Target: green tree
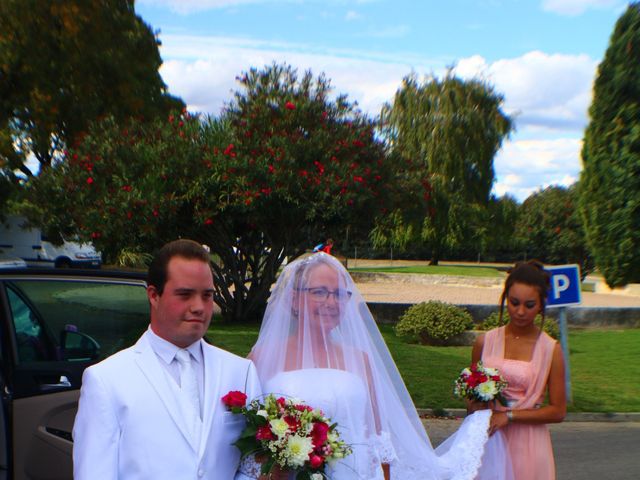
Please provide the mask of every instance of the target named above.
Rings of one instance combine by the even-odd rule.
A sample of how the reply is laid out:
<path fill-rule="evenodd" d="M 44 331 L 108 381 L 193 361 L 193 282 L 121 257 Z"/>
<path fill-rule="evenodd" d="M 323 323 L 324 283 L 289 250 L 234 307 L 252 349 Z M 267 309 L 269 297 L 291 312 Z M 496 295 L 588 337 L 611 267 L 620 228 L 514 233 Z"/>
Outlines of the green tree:
<path fill-rule="evenodd" d="M 19 182 L 16 172 L 29 179 L 34 173 L 25 161 L 32 155 L 39 163 L 39 168 L 49 167 L 56 158 L 61 158 L 63 149 L 81 140 L 91 121 L 111 115 L 120 120 L 131 116 L 149 118 L 173 108 L 183 108 L 182 102 L 168 94 L 158 71 L 161 64 L 158 48 L 159 43 L 151 28 L 134 13 L 134 0 L 3 0 L 0 4 L 0 172 L 13 183 Z"/>
<path fill-rule="evenodd" d="M 529 258 L 536 258 L 546 263 L 557 264 L 575 263 L 580 265 L 582 274 L 586 276 L 592 269 L 592 261 L 587 249 L 584 231 L 579 215 L 577 205 L 577 184 L 568 188 L 557 186 L 548 187 L 529 196 L 519 208 L 516 230 L 519 242 Z"/>
<path fill-rule="evenodd" d="M 278 269 L 286 257 L 295 258 L 316 243 L 321 233 L 340 241 L 347 233 L 371 228 L 373 220 L 383 205 L 389 170 L 383 144 L 375 137 L 375 125 L 341 94 L 332 100 L 330 82 L 322 75 L 315 77 L 309 70 L 301 76 L 290 66 L 273 64 L 260 70 L 254 68 L 238 77 L 240 88 L 225 111 L 224 120 L 230 127 L 229 144 L 221 146 L 209 144 L 210 162 L 216 166 L 217 176 L 206 176 L 195 187 L 203 200 L 197 202 L 198 214 L 213 218 L 205 239 L 222 262 L 216 270 L 218 280 L 232 283 L 233 291 L 222 292 L 218 301 L 229 318 L 259 319 Z M 213 207 L 210 198 L 218 199 Z"/>
<path fill-rule="evenodd" d="M 464 240 L 465 224 L 473 205 L 486 206 L 494 180 L 493 159 L 503 140 L 513 129 L 512 120 L 501 110 L 503 99 L 491 86 L 479 80 L 462 80 L 450 72 L 442 79 L 428 78 L 421 84 L 415 76 L 406 76 L 400 89 L 396 92 L 393 103 L 384 106 L 381 115 L 383 128 L 382 133 L 390 148 L 402 161 L 401 182 L 413 198 L 411 202 L 400 203 L 401 215 L 393 217 L 400 221 L 392 224 L 392 230 L 408 232 L 401 238 L 425 242 L 430 246 L 433 265 L 437 263 L 443 251 L 457 246 Z M 374 238 L 378 242 L 393 241 L 393 236 L 385 235 L 384 230 L 389 230 L 388 225 L 377 229 Z M 407 204 L 414 207 L 407 210 Z"/>
<path fill-rule="evenodd" d="M 617 22 L 604 58 L 598 68 L 594 89 L 593 101 L 589 111 L 590 122 L 585 132 L 582 154 L 584 168 L 580 180 L 580 210 L 589 248 L 596 265 L 610 287 L 617 287 L 640 281 L 640 3 L 632 3 Z"/>
<path fill-rule="evenodd" d="M 472 204 L 470 211 L 465 220 L 465 241 L 458 252 L 454 252 L 458 258 L 474 259 L 489 261 L 504 260 L 512 261 L 518 251 L 518 240 L 515 235 L 519 204 L 513 197 L 506 195 L 499 197 L 491 195 L 487 205 Z"/>
<path fill-rule="evenodd" d="M 271 286 L 284 259 L 298 256 L 312 245 L 320 231 L 334 235 L 346 229 L 368 228 L 381 205 L 388 179 L 388 167 L 382 143 L 375 137 L 375 125 L 342 96 L 332 101 L 329 82 L 322 76 L 315 78 L 309 71 L 299 78 L 293 68 L 276 65 L 261 70 L 253 69 L 238 78 L 241 86 L 222 118 L 210 118 L 203 121 L 185 114 L 145 125 L 135 122 L 124 125 L 110 118 L 95 126 L 77 147 L 70 149 L 64 161 L 41 173 L 29 190 L 31 202 L 30 218 L 55 230 L 80 232 L 82 238 L 91 240 L 113 261 L 120 251 L 153 251 L 166 241 L 182 235 L 208 244 L 215 256 L 214 273 L 216 284 L 215 298 L 227 320 L 260 320 Z"/>

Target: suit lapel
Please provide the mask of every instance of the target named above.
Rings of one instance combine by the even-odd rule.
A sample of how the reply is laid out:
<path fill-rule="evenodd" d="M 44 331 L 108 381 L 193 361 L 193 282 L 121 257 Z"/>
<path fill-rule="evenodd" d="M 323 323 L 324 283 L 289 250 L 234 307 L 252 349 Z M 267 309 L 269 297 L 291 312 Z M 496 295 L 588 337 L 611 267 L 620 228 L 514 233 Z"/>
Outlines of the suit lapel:
<path fill-rule="evenodd" d="M 216 350 L 201 340 L 204 364 L 203 417 L 203 425 L 199 456 L 201 457 L 207 444 L 213 421 L 218 408 L 221 404 L 220 397 L 228 392 L 220 392 L 221 370 L 222 365 L 218 358 Z"/>
<path fill-rule="evenodd" d="M 168 413 L 188 443 L 195 449 L 194 444 L 185 421 L 181 412 L 181 408 L 175 393 L 169 385 L 167 375 L 164 371 L 155 353 L 146 338 L 146 334 L 139 339 L 134 348 L 135 356 L 135 361 L 164 405 Z"/>

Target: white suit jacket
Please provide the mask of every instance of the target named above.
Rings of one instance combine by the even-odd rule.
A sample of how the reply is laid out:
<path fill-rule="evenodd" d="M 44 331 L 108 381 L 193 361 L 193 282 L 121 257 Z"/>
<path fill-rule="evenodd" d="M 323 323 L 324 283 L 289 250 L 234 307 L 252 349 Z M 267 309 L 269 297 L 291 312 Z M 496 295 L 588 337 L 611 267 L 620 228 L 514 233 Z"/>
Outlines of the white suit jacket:
<path fill-rule="evenodd" d="M 166 375 L 147 339 L 145 333 L 134 346 L 120 352 L 85 370 L 73 433 L 74 442 L 73 455 L 75 480 L 132 480 L 233 479 L 239 462 L 240 452 L 232 443 L 237 440 L 244 426 L 243 416 L 231 414 L 221 401 L 221 397 L 233 389 L 245 392 L 250 400 L 261 394 L 258 378 L 253 364 L 248 360 L 202 342 L 204 362 L 203 425 L 199 451 L 194 448 L 175 396 L 171 392 Z"/>

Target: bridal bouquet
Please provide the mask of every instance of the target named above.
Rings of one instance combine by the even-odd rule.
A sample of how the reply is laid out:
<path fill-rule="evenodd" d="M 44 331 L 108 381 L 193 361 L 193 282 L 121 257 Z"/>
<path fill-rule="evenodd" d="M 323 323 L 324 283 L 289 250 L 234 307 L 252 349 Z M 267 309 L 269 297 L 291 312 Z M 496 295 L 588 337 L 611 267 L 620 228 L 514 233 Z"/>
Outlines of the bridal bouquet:
<path fill-rule="evenodd" d="M 261 474 L 267 474 L 276 466 L 282 470 L 295 473 L 296 480 L 321 480 L 326 477 L 324 473 L 326 465 L 343 458 L 351 453 L 351 448 L 341 440 L 335 424 L 320 411 L 294 399 L 277 398 L 272 394 L 267 395 L 262 402 L 255 400 L 246 405 L 246 395 L 240 392 L 230 392 L 222 398 L 223 403 L 235 414 L 242 414 L 246 420 L 246 426 L 238 440 L 234 443 L 240 450 L 243 457 L 254 453 L 257 458 L 266 458 L 261 468 Z"/>
<path fill-rule="evenodd" d="M 469 367 L 462 370 L 459 376 L 454 383 L 454 395 L 459 398 L 475 401 L 487 402 L 495 399 L 504 404 L 504 400 L 501 394 L 507 388 L 507 383 L 497 369 L 484 366 L 481 361 L 476 364 L 473 364 Z"/>

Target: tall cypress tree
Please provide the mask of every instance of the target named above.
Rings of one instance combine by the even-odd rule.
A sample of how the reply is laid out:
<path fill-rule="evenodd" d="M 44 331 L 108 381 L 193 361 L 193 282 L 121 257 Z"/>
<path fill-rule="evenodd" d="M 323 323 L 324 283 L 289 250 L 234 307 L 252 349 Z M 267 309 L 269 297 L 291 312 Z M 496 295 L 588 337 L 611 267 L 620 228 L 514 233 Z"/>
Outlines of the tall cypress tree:
<path fill-rule="evenodd" d="M 594 87 L 594 98 L 589 111 L 591 119 L 585 133 L 582 154 L 584 168 L 580 179 L 580 209 L 589 248 L 596 264 L 610 287 L 617 287 L 640 281 L 640 3 L 632 3 L 617 22 L 604 59 L 599 66 Z"/>

